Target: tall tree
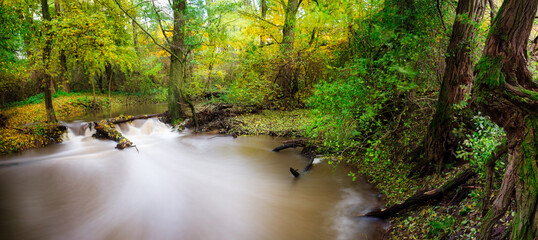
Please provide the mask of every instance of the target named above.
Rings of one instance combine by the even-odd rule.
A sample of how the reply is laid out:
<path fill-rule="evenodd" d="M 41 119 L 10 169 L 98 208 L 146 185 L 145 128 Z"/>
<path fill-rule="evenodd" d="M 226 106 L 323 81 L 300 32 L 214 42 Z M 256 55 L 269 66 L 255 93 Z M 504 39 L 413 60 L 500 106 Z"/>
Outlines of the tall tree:
<path fill-rule="evenodd" d="M 297 13 L 300 6 L 303 0 L 288 0 L 286 4 L 283 0 L 282 0 L 281 4 L 284 9 L 285 13 L 284 25 L 282 29 L 282 33 L 281 52 L 284 57 L 283 63 L 281 68 L 279 71 L 279 75 L 280 83 L 283 88 L 286 97 L 290 98 L 294 96 L 298 91 L 298 82 L 297 69 L 293 53 L 295 38 L 295 31 L 297 19 Z"/>
<path fill-rule="evenodd" d="M 60 71 L 58 77 L 58 83 L 62 83 L 64 91 L 69 92 L 70 92 L 69 83 L 69 82 L 66 77 L 67 65 L 67 58 L 64 51 L 60 49 L 59 57 L 60 67 Z M 61 5 L 60 0 L 55 0 L 54 3 L 55 8 L 56 16 L 59 19 L 61 16 Z"/>
<path fill-rule="evenodd" d="M 163 26 L 161 17 L 154 3 L 153 10 L 155 11 L 159 27 L 168 46 L 161 44 L 142 26 L 135 19 L 117 0 L 113 0 L 116 4 L 132 21 L 138 27 L 151 39 L 153 43 L 165 51 L 170 54 L 170 67 L 168 87 L 169 87 L 168 106 L 168 110 L 172 121 L 186 117 L 186 106 L 190 108 L 195 125 L 197 125 L 197 121 L 194 107 L 185 90 L 185 80 L 187 76 L 186 72 L 187 60 L 194 44 L 186 44 L 187 33 L 186 29 L 187 17 L 187 0 L 174 0 L 169 2 L 173 13 L 173 23 L 172 36 L 170 40 Z"/>
<path fill-rule="evenodd" d="M 45 28 L 44 32 L 45 40 L 45 45 L 43 53 L 43 62 L 44 66 L 43 75 L 43 80 L 45 84 L 44 88 L 45 98 L 45 104 L 47 116 L 47 120 L 54 123 L 57 122 L 52 102 L 52 77 L 48 71 L 50 71 L 49 66 L 50 66 L 49 61 L 50 56 L 51 52 L 52 39 L 48 32 L 50 28 L 50 24 L 51 18 L 49 10 L 48 1 L 46 0 L 41 0 L 41 3 L 43 20 L 45 23 Z"/>
<path fill-rule="evenodd" d="M 456 10 L 456 18 L 454 23 L 445 61 L 446 66 L 442 82 L 435 113 L 428 128 L 428 132 L 424 140 L 425 153 L 423 157 L 422 163 L 434 163 L 439 171 L 443 162 L 449 158 L 451 154 L 449 150 L 455 143 L 451 139 L 450 132 L 453 127 L 452 119 L 453 105 L 454 104 L 464 100 L 466 95 L 469 94 L 473 81 L 473 62 L 472 58 L 473 40 L 476 34 L 476 23 L 481 19 L 484 12 L 485 3 L 484 0 L 459 0 Z M 425 167 L 426 164 L 419 164 Z"/>
<path fill-rule="evenodd" d="M 282 0 L 282 4 L 285 10 L 285 20 L 284 25 L 282 31 L 282 43 L 281 48 L 284 54 L 289 54 L 293 49 L 295 38 L 295 30 L 297 18 L 297 12 L 302 0 L 288 0 L 286 5 Z"/>
<path fill-rule="evenodd" d="M 170 59 L 169 85 L 169 98 L 168 105 L 171 118 L 174 120 L 184 117 L 185 111 L 184 107 L 185 105 L 184 91 L 183 89 L 184 85 L 186 56 L 185 39 L 185 26 L 186 4 L 186 0 L 172 0 L 173 20 L 173 34 L 172 39 L 169 43 L 171 52 Z"/>
<path fill-rule="evenodd" d="M 538 6 L 538 0 L 505 0 L 500 9 L 490 30 L 482 56 L 476 68 L 477 77 L 474 95 L 481 111 L 488 115 L 491 119 L 505 130 L 507 139 L 508 157 L 508 164 L 505 171 L 501 187 L 495 198 L 493 205 L 484 218 L 480 232 L 480 239 L 491 239 L 491 231 L 496 222 L 502 217 L 507 210 L 514 195 L 516 202 L 516 214 L 511 225 L 511 239 L 534 239 L 538 238 L 538 132 L 538 85 L 534 83 L 527 67 L 527 44 Z"/>
<path fill-rule="evenodd" d="M 260 5 L 261 20 L 262 18 L 264 21 L 267 17 L 268 6 L 267 5 L 267 0 L 261 0 Z M 260 45 L 263 46 L 265 45 L 264 36 L 262 35 L 260 35 Z"/>

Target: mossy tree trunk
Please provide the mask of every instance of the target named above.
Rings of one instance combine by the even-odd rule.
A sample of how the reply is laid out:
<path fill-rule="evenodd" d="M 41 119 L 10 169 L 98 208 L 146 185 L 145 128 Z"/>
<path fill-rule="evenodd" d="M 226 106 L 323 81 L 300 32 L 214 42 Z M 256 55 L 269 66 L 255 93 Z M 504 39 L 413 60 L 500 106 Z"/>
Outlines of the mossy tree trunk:
<path fill-rule="evenodd" d="M 285 6 L 285 20 L 282 32 L 283 34 L 282 44 L 281 46 L 282 52 L 287 53 L 292 52 L 295 38 L 296 16 L 300 3 L 296 0 L 288 0 L 288 2 Z"/>
<path fill-rule="evenodd" d="M 469 94 L 473 81 L 473 60 L 471 54 L 474 47 L 473 40 L 476 34 L 476 23 L 483 17 L 485 0 L 459 0 L 456 11 L 456 17 L 447 51 L 446 66 L 438 99 L 436 111 L 428 128 L 428 132 L 424 140 L 424 147 L 425 151 L 421 165 L 435 164 L 437 171 L 440 171 L 443 162 L 451 157 L 451 153 L 450 148 L 455 148 L 450 132 L 453 127 L 452 121 L 453 109 L 454 104 L 464 100 L 467 94 Z"/>
<path fill-rule="evenodd" d="M 185 107 L 186 103 L 184 97 L 183 89 L 185 74 L 185 60 L 186 62 L 185 53 L 186 52 L 185 45 L 185 24 L 186 4 L 186 0 L 174 0 L 172 3 L 173 14 L 174 18 L 174 23 L 172 40 L 170 43 L 170 50 L 171 52 L 170 61 L 169 84 L 168 82 L 169 90 L 168 109 L 172 121 L 174 121 L 185 117 Z"/>
<path fill-rule="evenodd" d="M 516 214 L 512 223 L 511 239 L 536 239 L 538 235 L 538 213 L 537 209 L 538 195 L 538 169 L 537 165 L 538 145 L 538 86 L 532 81 L 530 73 L 527 67 L 527 44 L 538 5 L 538 0 L 505 0 L 499 11 L 488 36 L 482 57 L 476 68 L 477 77 L 474 95 L 481 111 L 487 114 L 494 122 L 503 127 L 507 135 L 508 165 L 505 171 L 501 187 L 494 201 L 493 205 L 484 218 L 480 233 L 480 239 L 490 239 L 493 226 L 505 213 L 514 197 L 516 201 Z"/>
<path fill-rule="evenodd" d="M 290 98 L 294 96 L 298 91 L 298 86 L 297 69 L 295 61 L 293 52 L 295 39 L 295 31 L 297 19 L 297 13 L 300 6 L 302 0 L 288 0 L 286 4 L 282 3 L 285 11 L 285 18 L 284 25 L 282 31 L 282 35 L 281 52 L 284 57 L 281 69 L 279 74 L 280 84 L 284 92 L 286 97 Z"/>
<path fill-rule="evenodd" d="M 57 122 L 52 102 L 52 98 L 53 80 L 51 76 L 48 72 L 50 56 L 52 48 L 51 49 L 52 42 L 51 35 L 50 37 L 48 31 L 51 27 L 46 24 L 50 24 L 51 18 L 49 10 L 48 1 L 46 0 L 41 0 L 41 3 L 43 19 L 46 25 L 44 32 L 45 40 L 45 45 L 43 55 L 43 80 L 45 84 L 44 88 L 45 98 L 45 104 L 47 116 L 47 120 L 52 123 Z"/>

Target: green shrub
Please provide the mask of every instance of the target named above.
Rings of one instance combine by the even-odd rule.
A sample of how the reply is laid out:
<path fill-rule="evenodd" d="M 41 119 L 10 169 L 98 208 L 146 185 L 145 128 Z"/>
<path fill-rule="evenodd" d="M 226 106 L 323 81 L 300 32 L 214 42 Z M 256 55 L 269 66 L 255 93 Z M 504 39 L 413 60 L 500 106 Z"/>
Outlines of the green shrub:
<path fill-rule="evenodd" d="M 501 144 L 505 136 L 505 133 L 503 129 L 494 123 L 489 118 L 479 114 L 479 115 L 473 117 L 474 125 L 474 132 L 465 135 L 465 140 L 461 143 L 459 148 L 457 151 L 457 157 L 465 160 L 476 166 L 481 177 L 485 177 L 485 164 L 492 156 L 497 146 Z M 497 161 L 496 167 L 501 170 L 504 166 L 504 161 Z"/>

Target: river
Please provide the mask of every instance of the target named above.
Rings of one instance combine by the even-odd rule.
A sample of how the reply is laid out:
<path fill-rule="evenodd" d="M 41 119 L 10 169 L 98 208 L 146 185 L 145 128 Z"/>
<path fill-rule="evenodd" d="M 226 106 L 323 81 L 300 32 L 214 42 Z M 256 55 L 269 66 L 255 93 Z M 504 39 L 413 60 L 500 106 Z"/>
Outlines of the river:
<path fill-rule="evenodd" d="M 114 150 L 115 142 L 91 138 L 91 131 L 80 121 L 69 122 L 65 142 L 40 149 L 32 150 L 19 154 L 0 157 L 0 239 L 24 240 L 29 239 L 79 240 L 106 239 L 159 239 L 214 240 L 219 239 L 242 240 L 359 239 L 379 239 L 387 225 L 377 219 L 355 217 L 380 205 L 372 188 L 361 181 L 353 181 L 346 175 L 350 170 L 343 166 L 336 167 L 323 160 L 306 173 L 295 179 L 288 171 L 290 167 L 302 169 L 307 161 L 294 148 L 277 153 L 270 150 L 281 143 L 272 137 L 232 137 L 213 135 L 195 135 L 187 132 L 179 133 L 155 118 L 119 125 L 121 132 L 138 146 L 134 149 Z"/>

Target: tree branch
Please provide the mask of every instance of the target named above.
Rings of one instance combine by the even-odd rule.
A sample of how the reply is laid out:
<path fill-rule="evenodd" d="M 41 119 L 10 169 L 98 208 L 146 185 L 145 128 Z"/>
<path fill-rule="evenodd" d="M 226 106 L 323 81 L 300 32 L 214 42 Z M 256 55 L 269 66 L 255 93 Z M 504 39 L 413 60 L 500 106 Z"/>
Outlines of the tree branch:
<path fill-rule="evenodd" d="M 238 12 L 243 15 L 250 17 L 255 18 L 262 21 L 267 23 L 275 27 L 280 28 L 281 26 L 275 24 L 256 15 L 243 11 L 239 10 Z"/>
<path fill-rule="evenodd" d="M 299 1 L 296 7 L 295 12 L 297 12 L 302 2 L 302 0 L 299 0 Z"/>
<path fill-rule="evenodd" d="M 164 37 L 167 43 L 170 45 L 171 42 L 170 41 L 166 34 L 166 33 L 162 25 L 162 21 L 159 13 L 158 12 L 154 1 L 152 1 L 153 6 L 155 14 L 156 14 L 159 26 L 163 35 L 164 35 Z"/>
<path fill-rule="evenodd" d="M 156 39 L 145 29 L 126 11 L 117 0 L 114 0 L 114 1 L 119 8 L 141 29 L 154 43 L 156 45 L 173 56 L 178 59 L 182 59 L 175 54 L 171 52 L 171 50 L 162 45 L 158 43 Z"/>
<path fill-rule="evenodd" d="M 488 0 L 488 2 L 490 6 L 490 14 L 491 24 L 489 25 L 492 25 L 494 19 L 496 14 L 496 7 L 494 2 L 492 1 L 494 0 Z"/>
<path fill-rule="evenodd" d="M 446 24 L 445 26 L 444 18 L 442 13 L 440 4 L 440 0 L 437 0 L 437 8 L 439 16 L 440 19 L 445 31 L 447 31 Z"/>

